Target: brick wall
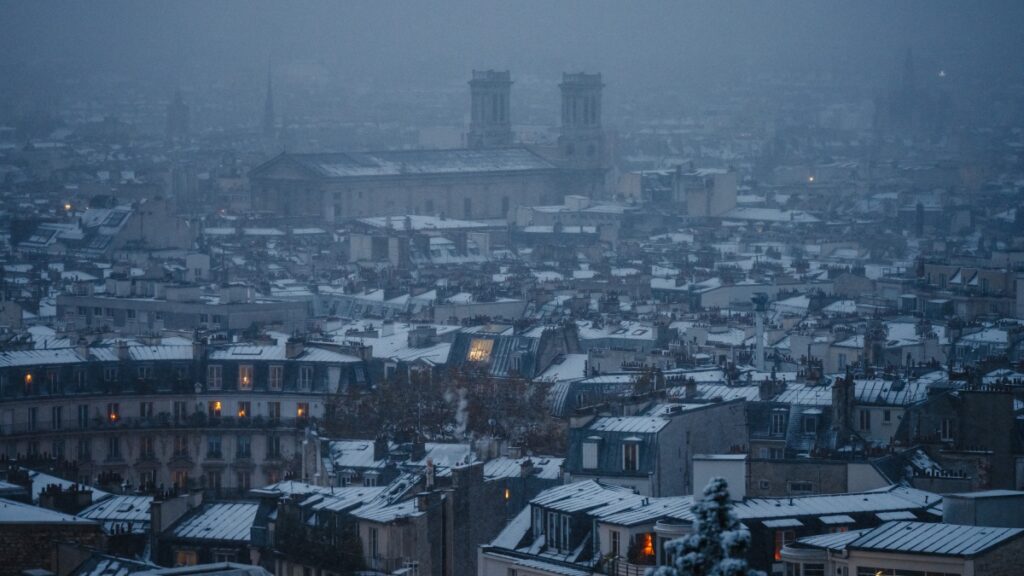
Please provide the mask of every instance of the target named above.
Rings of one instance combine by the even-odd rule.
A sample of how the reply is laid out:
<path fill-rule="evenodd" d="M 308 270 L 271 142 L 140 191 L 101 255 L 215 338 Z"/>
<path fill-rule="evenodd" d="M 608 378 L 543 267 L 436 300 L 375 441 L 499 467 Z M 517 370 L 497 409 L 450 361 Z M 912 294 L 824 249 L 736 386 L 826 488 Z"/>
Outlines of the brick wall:
<path fill-rule="evenodd" d="M 68 525 L 24 524 L 5 524 L 0 526 L 0 555 L 3 559 L 0 563 L 0 576 L 18 576 L 24 569 L 35 568 L 54 570 L 53 559 L 56 542 L 73 540 L 85 545 L 98 546 L 101 542 L 102 536 L 99 525 L 93 524 Z"/>

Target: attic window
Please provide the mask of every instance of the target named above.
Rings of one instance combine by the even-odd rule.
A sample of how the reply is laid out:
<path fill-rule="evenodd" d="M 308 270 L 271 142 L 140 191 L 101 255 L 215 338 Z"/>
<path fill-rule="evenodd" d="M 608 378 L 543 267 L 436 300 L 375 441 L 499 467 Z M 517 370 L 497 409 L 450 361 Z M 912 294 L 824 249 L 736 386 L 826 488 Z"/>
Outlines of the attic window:
<path fill-rule="evenodd" d="M 467 360 L 473 362 L 483 362 L 489 360 L 493 347 L 494 341 L 489 339 L 473 339 L 467 356 Z"/>
<path fill-rule="evenodd" d="M 813 434 L 817 432 L 817 415 L 804 415 L 803 422 L 803 430 L 805 434 Z"/>
<path fill-rule="evenodd" d="M 598 468 L 598 452 L 600 439 L 591 437 L 586 440 L 582 445 L 582 468 L 590 470 Z"/>

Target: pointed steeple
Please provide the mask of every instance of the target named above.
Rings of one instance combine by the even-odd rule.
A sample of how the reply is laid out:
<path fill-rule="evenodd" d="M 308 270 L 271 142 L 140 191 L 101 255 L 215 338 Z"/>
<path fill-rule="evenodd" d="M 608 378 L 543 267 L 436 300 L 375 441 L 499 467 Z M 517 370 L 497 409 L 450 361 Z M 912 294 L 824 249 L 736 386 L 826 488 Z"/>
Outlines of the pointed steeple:
<path fill-rule="evenodd" d="M 269 137 L 275 136 L 275 117 L 273 99 L 271 71 L 268 63 L 267 79 L 264 112 L 262 122 L 262 129 L 264 136 Z"/>

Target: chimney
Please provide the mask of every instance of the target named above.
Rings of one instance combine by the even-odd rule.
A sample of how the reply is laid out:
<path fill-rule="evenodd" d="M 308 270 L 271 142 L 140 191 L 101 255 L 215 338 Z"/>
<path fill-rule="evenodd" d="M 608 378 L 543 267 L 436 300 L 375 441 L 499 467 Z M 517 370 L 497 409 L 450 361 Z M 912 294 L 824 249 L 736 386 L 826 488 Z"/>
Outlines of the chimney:
<path fill-rule="evenodd" d="M 193 361 L 198 364 L 203 362 L 206 356 L 208 343 L 206 337 L 198 335 L 198 331 L 194 333 L 192 343 Z"/>
<path fill-rule="evenodd" d="M 305 344 L 304 339 L 296 336 L 292 336 L 286 341 L 285 350 L 286 358 L 291 359 L 295 359 L 303 353 Z"/>
<path fill-rule="evenodd" d="M 424 458 L 426 454 L 425 442 L 418 436 L 412 443 L 410 457 L 410 461 L 417 462 Z"/>
<path fill-rule="evenodd" d="M 425 485 L 428 490 L 432 490 L 434 488 L 436 480 L 436 469 L 434 463 L 432 459 L 427 459 L 426 468 L 425 481 Z"/>
<path fill-rule="evenodd" d="M 534 471 L 534 466 L 533 462 L 531 458 L 527 458 L 521 462 L 520 467 L 520 476 L 524 478 L 528 477 L 532 475 Z"/>
<path fill-rule="evenodd" d="M 389 453 L 389 443 L 386 436 L 382 435 L 378 435 L 374 441 L 373 448 L 373 460 L 378 461 L 387 457 Z"/>
<path fill-rule="evenodd" d="M 697 398 L 698 394 L 698 388 L 696 380 L 693 378 L 687 378 L 685 382 L 684 395 L 685 399 L 693 399 Z"/>
<path fill-rule="evenodd" d="M 78 355 L 84 360 L 88 360 L 89 356 L 89 342 L 84 336 L 80 336 L 76 341 L 75 350 Z"/>
<path fill-rule="evenodd" d="M 832 393 L 833 423 L 837 430 L 843 432 L 852 428 L 852 414 L 855 397 L 855 384 L 852 374 L 848 371 L 845 377 L 838 378 L 833 382 Z"/>
<path fill-rule="evenodd" d="M 130 358 L 130 351 L 127 342 L 124 340 L 118 340 L 115 344 L 116 353 L 119 361 L 128 361 Z"/>

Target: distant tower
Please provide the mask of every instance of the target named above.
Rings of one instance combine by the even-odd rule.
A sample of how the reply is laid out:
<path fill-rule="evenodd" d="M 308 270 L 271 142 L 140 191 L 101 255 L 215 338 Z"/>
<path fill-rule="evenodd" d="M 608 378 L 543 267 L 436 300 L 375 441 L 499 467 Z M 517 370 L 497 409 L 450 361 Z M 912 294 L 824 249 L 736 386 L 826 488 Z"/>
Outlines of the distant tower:
<path fill-rule="evenodd" d="M 167 111 L 166 138 L 170 141 L 180 140 L 187 138 L 189 131 L 190 113 L 188 105 L 184 101 L 180 90 L 175 92 L 173 100 L 168 104 Z"/>
<path fill-rule="evenodd" d="M 598 170 L 604 167 L 604 137 L 601 120 L 602 112 L 602 92 L 603 86 L 601 74 L 573 73 L 565 73 L 560 85 L 562 106 L 559 145 L 560 155 L 568 168 Z"/>
<path fill-rule="evenodd" d="M 275 122 L 275 116 L 273 100 L 272 83 L 270 71 L 268 69 L 265 102 L 262 123 L 262 132 L 265 137 L 272 138 L 276 135 Z"/>
<path fill-rule="evenodd" d="M 754 306 L 756 326 L 755 337 L 755 352 L 754 365 L 757 370 L 761 371 L 765 371 L 765 331 L 764 322 L 767 311 L 769 298 L 766 293 L 759 292 L 754 295 L 752 299 Z"/>
<path fill-rule="evenodd" d="M 510 146 L 514 141 L 511 127 L 509 98 L 512 83 L 509 71 L 500 71 L 490 70 L 482 71 L 474 70 L 469 84 L 471 96 L 471 120 L 467 143 L 471 149 Z"/>

